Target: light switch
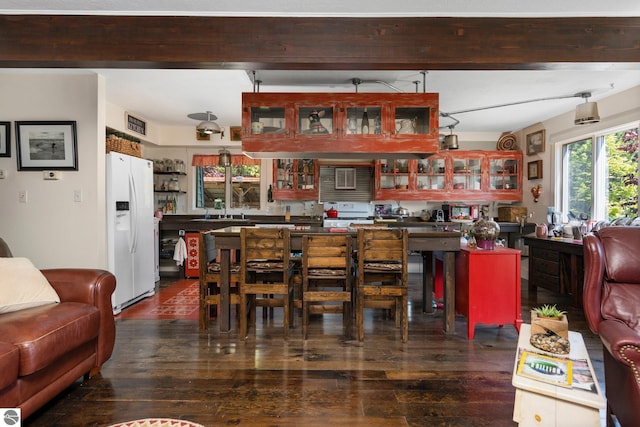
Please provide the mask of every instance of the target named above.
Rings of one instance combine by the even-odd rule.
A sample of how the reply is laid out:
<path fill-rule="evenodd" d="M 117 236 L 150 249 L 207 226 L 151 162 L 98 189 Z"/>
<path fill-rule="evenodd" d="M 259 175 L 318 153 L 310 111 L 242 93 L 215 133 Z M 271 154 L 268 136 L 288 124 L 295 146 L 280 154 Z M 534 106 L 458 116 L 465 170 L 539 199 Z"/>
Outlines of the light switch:
<path fill-rule="evenodd" d="M 80 190 L 74 190 L 74 202 L 82 202 L 82 191 Z"/>

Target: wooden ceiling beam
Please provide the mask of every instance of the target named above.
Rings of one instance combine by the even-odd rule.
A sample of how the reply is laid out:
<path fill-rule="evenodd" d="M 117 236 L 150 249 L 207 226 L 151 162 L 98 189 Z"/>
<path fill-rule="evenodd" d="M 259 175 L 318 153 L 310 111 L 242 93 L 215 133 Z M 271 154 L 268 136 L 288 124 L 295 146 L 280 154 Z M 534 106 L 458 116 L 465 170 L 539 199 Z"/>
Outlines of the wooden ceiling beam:
<path fill-rule="evenodd" d="M 516 18 L 327 18 L 255 17 L 86 16 L 42 15 L 0 15 L 0 67 L 131 68 L 255 69 L 308 70 L 370 69 L 374 70 L 559 69 L 637 68 L 640 61 L 640 17 Z"/>

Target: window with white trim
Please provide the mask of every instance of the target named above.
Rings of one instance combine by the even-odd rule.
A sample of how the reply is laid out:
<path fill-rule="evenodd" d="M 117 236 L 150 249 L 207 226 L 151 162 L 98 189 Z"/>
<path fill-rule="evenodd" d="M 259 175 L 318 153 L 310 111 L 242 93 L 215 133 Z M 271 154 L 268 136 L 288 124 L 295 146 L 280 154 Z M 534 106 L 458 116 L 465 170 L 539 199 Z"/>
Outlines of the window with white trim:
<path fill-rule="evenodd" d="M 574 217 L 609 221 L 622 217 L 634 218 L 638 216 L 638 203 L 640 196 L 638 181 L 639 159 L 638 140 L 638 128 L 636 124 L 613 129 L 577 140 L 565 142 L 561 144 L 560 177 L 556 183 L 560 198 L 560 209 L 565 221 Z"/>
<path fill-rule="evenodd" d="M 251 159 L 242 155 L 232 155 L 230 167 L 218 166 L 219 155 L 193 155 L 193 165 L 196 169 L 196 191 L 195 204 L 197 208 L 230 209 L 260 209 L 260 191 L 261 161 Z M 228 199 L 232 202 L 227 203 Z"/>

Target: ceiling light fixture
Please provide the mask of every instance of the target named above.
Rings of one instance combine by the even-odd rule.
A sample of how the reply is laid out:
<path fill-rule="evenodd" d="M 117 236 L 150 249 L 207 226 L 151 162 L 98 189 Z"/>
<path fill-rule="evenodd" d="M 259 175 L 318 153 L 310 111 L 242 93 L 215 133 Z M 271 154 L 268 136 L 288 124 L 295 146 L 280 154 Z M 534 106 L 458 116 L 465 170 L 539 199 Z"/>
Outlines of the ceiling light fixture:
<path fill-rule="evenodd" d="M 443 144 L 443 148 L 447 150 L 455 150 L 459 149 L 458 140 L 458 136 L 454 134 L 453 135 L 453 130 L 454 126 L 449 126 L 450 132 L 450 134 L 445 136 L 444 139 Z"/>
<path fill-rule="evenodd" d="M 588 99 L 592 94 L 589 92 L 584 92 L 579 95 L 586 100 L 583 104 L 578 104 L 576 108 L 574 124 L 577 125 L 582 125 L 596 123 L 600 121 L 600 117 L 598 111 L 597 103 L 593 102 L 589 102 Z"/>
<path fill-rule="evenodd" d="M 231 153 L 225 148 L 223 148 L 223 149 L 219 151 L 219 161 L 218 165 L 221 166 L 226 167 L 231 166 Z"/>
<path fill-rule="evenodd" d="M 221 128 L 214 120 L 218 118 L 209 111 L 206 111 L 207 116 L 206 120 L 199 123 L 196 128 L 200 133 L 209 134 L 215 134 L 223 132 Z"/>
<path fill-rule="evenodd" d="M 536 102 L 561 99 L 574 98 L 585 98 L 585 104 L 579 104 L 576 109 L 576 114 L 574 124 L 580 125 L 599 122 L 600 120 L 597 109 L 597 104 L 594 102 L 587 102 L 588 98 L 591 96 L 591 92 L 585 91 L 569 95 L 565 95 L 550 97 L 532 99 L 488 106 L 474 108 L 451 112 L 440 112 L 441 117 L 449 118 L 456 121 L 455 126 L 460 122 L 452 116 L 454 115 L 485 110 L 510 106 Z M 441 126 L 441 128 L 451 127 L 448 125 L 446 126 Z"/>

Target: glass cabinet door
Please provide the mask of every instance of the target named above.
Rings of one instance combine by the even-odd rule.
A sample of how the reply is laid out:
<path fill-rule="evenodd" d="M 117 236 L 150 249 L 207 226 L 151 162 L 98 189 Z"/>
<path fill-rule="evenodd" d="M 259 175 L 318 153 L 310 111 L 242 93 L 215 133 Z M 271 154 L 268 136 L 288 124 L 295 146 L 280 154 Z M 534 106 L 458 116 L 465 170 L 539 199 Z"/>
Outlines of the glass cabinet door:
<path fill-rule="evenodd" d="M 409 183 L 409 160 L 392 159 L 380 160 L 380 189 L 400 189 L 404 190 L 408 189 Z"/>
<path fill-rule="evenodd" d="M 275 184 L 277 189 L 279 190 L 294 189 L 294 159 L 279 159 L 275 161 L 276 167 L 276 180 Z"/>
<path fill-rule="evenodd" d="M 346 108 L 347 115 L 346 120 L 346 135 L 377 135 L 382 134 L 382 109 L 380 105 L 368 105 L 364 106 L 350 106 Z"/>
<path fill-rule="evenodd" d="M 424 106 L 412 106 L 410 107 L 398 106 L 393 107 L 393 115 L 395 122 L 395 135 L 401 137 L 404 135 L 425 135 L 429 134 L 431 129 L 430 118 L 430 107 Z"/>
<path fill-rule="evenodd" d="M 312 190 L 315 186 L 314 182 L 315 174 L 315 162 L 310 159 L 300 159 L 296 161 L 295 174 L 295 188 L 299 190 Z"/>
<path fill-rule="evenodd" d="M 445 158 L 437 158 L 435 155 L 427 159 L 422 159 L 417 161 L 417 189 L 422 190 L 440 190 L 445 189 L 446 181 L 445 170 L 446 172 L 446 162 Z"/>
<path fill-rule="evenodd" d="M 316 136 L 321 135 L 325 137 L 334 133 L 334 105 L 325 105 L 303 106 L 296 103 L 296 136 Z"/>
<path fill-rule="evenodd" d="M 282 134 L 286 133 L 286 110 L 284 106 L 250 106 L 250 114 L 251 120 L 250 131 L 251 135 L 255 135 L 259 134 L 266 135 Z"/>
<path fill-rule="evenodd" d="M 481 180 L 482 174 L 481 168 L 482 158 L 476 158 L 460 159 L 456 158 L 453 163 L 453 190 L 472 190 L 481 191 Z"/>
<path fill-rule="evenodd" d="M 506 159 L 491 159 L 490 162 L 490 183 L 489 181 L 490 190 L 518 190 L 518 175 L 519 173 L 517 160 L 505 158 Z"/>

